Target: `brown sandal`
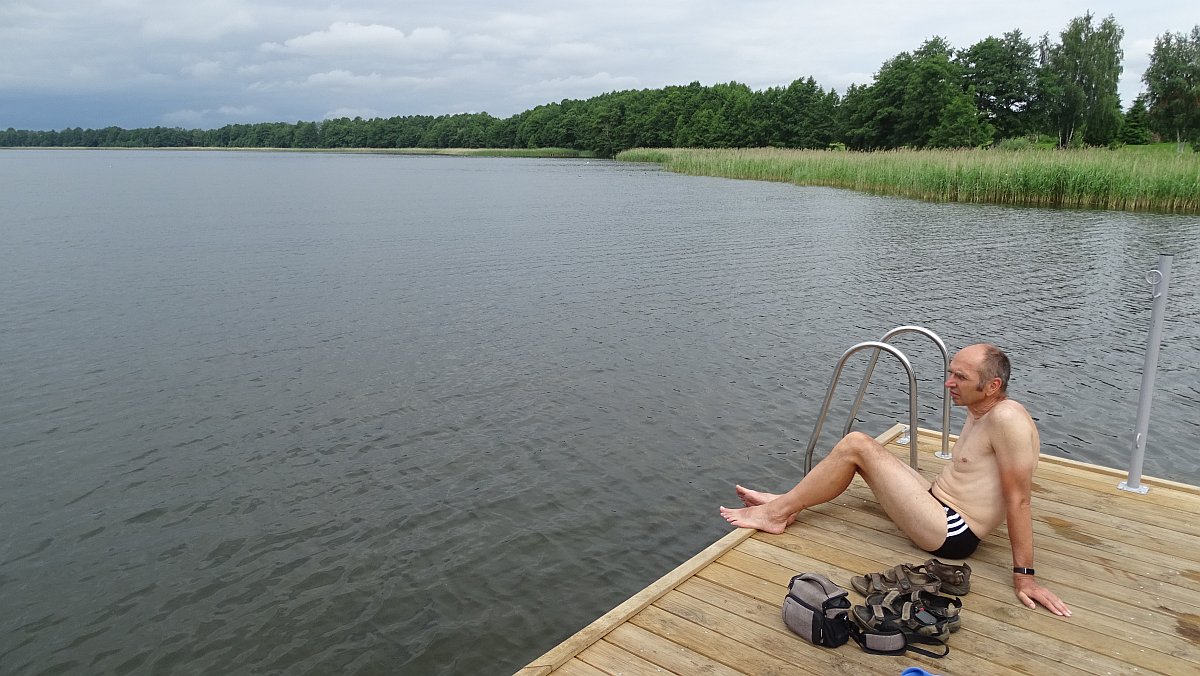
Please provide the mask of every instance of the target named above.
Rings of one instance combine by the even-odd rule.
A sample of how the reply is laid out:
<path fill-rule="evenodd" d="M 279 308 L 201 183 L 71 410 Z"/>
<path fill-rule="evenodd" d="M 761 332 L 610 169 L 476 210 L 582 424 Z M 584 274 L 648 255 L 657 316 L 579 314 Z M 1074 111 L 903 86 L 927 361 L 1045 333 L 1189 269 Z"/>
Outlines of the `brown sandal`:
<path fill-rule="evenodd" d="M 874 594 L 866 597 L 866 605 L 870 607 L 881 605 L 889 608 L 898 614 L 906 621 L 915 613 L 921 610 L 928 612 L 934 619 L 925 621 L 929 624 L 937 624 L 936 630 L 929 630 L 939 634 L 943 626 L 949 632 L 957 632 L 961 627 L 961 613 L 962 603 L 959 598 L 927 593 L 923 591 L 915 591 L 910 594 L 904 594 L 898 591 L 893 591 L 886 594 Z"/>
<path fill-rule="evenodd" d="M 921 570 L 922 566 L 913 566 L 909 564 L 901 564 L 888 571 L 851 577 L 851 586 L 859 593 L 865 596 L 897 590 L 903 593 L 910 593 L 914 591 L 924 591 L 935 594 L 941 586 L 939 579 Z"/>
<path fill-rule="evenodd" d="M 939 580 L 941 584 L 940 591 L 945 594 L 960 596 L 967 594 L 970 588 L 971 567 L 967 564 L 956 565 L 944 563 L 935 558 L 927 561 L 922 565 L 913 568 Z"/>

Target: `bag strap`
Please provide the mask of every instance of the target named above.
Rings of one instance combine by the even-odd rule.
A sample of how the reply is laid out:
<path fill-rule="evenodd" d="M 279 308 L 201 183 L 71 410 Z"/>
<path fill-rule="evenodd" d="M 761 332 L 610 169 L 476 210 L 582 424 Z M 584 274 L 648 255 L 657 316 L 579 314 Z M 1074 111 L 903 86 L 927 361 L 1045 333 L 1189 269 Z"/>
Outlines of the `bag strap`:
<path fill-rule="evenodd" d="M 823 609 L 821 609 L 812 607 L 808 602 L 796 595 L 790 591 L 789 591 L 786 597 L 795 601 L 804 607 L 810 610 L 815 611 L 819 611 Z"/>
<path fill-rule="evenodd" d="M 823 574 L 815 573 L 803 573 L 792 577 L 789 584 L 789 588 L 793 587 L 797 581 L 816 583 L 827 597 L 840 596 L 847 596 L 849 592 L 833 582 Z"/>
<path fill-rule="evenodd" d="M 818 585 L 825 598 L 822 604 L 821 611 L 848 609 L 851 605 L 848 598 L 848 590 L 841 587 L 822 574 L 816 573 L 803 573 L 792 577 L 789 586 L 789 593 L 793 592 L 798 582 Z"/>
<path fill-rule="evenodd" d="M 896 655 L 903 655 L 909 651 L 930 657 L 939 659 L 946 656 L 949 652 L 949 646 L 943 642 L 915 635 L 911 635 L 899 630 L 873 630 L 865 631 L 856 624 L 849 623 L 850 636 L 854 639 L 865 652 L 873 654 Z M 911 644 L 918 643 L 929 645 L 940 645 L 945 649 L 940 654 Z"/>

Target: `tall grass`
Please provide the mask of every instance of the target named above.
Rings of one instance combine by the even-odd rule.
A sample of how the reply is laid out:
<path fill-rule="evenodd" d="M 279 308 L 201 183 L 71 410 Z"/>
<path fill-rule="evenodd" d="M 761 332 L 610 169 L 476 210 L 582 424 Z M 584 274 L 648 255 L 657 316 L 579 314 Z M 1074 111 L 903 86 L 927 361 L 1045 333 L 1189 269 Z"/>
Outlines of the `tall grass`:
<path fill-rule="evenodd" d="M 632 149 L 618 154 L 617 160 L 660 163 L 669 170 L 687 174 L 789 182 L 801 185 L 829 186 L 926 200 L 1200 214 L 1200 154 L 1171 155 L 1106 149 L 1001 151 L 981 150 L 853 152 L 763 149 Z"/>

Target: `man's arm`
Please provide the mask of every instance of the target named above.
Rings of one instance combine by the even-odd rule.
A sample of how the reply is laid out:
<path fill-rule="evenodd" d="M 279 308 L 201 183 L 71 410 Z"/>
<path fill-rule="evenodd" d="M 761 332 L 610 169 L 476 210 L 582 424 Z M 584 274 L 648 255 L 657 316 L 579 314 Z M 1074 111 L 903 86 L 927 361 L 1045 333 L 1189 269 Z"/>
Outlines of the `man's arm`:
<path fill-rule="evenodd" d="M 1031 427 L 1032 423 L 1022 409 L 1005 407 L 992 413 L 1001 414 L 993 420 L 995 433 L 991 440 L 999 469 L 1014 568 L 1034 569 L 1032 518 L 1030 505 L 1033 473 L 1037 462 L 1039 450 L 1036 446 L 1036 433 Z M 1034 609 L 1039 602 L 1054 614 L 1069 616 L 1071 611 L 1053 592 L 1040 585 L 1033 575 L 1013 573 L 1013 582 L 1017 597 L 1025 605 Z"/>

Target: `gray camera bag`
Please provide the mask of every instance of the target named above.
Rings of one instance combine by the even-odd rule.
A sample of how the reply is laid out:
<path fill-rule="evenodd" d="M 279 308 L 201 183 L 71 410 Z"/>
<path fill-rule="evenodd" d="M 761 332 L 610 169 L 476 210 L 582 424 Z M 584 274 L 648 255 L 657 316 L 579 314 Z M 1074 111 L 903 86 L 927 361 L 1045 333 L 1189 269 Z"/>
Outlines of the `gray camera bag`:
<path fill-rule="evenodd" d="M 848 641 L 850 629 L 847 613 L 851 606 L 847 597 L 848 591 L 831 582 L 826 576 L 814 573 L 803 573 L 792 578 L 783 605 L 783 619 L 786 626 L 797 635 L 815 645 L 830 647 L 838 647 Z"/>

